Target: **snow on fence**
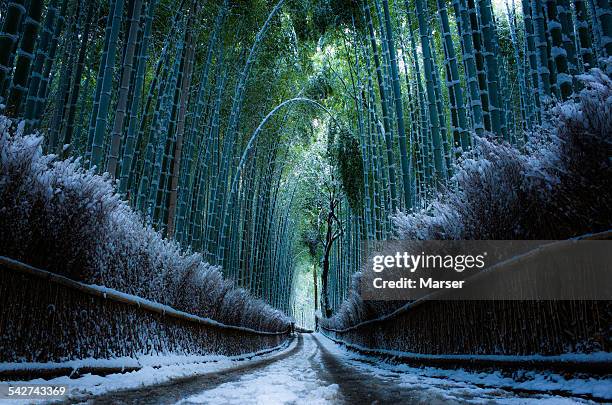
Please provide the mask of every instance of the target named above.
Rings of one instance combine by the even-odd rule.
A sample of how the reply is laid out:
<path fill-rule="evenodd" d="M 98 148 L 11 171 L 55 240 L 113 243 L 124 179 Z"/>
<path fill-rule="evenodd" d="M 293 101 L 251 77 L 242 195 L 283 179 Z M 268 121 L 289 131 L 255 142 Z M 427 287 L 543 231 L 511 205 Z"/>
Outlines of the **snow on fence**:
<path fill-rule="evenodd" d="M 189 314 L 155 302 L 103 287 L 86 284 L 0 256 L 0 363 L 52 363 L 83 359 L 98 359 L 131 358 L 147 355 L 215 355 L 236 356 L 277 347 L 289 337 L 289 331 L 267 332 L 238 326 L 226 325 L 213 320 Z"/>
<path fill-rule="evenodd" d="M 612 301 L 517 301 L 513 300 L 473 301 L 443 300 L 447 294 L 453 294 L 452 289 L 433 293 L 421 299 L 411 302 L 384 316 L 341 329 L 320 325 L 322 333 L 336 342 L 363 353 L 395 358 L 406 363 L 437 365 L 526 367 L 583 371 L 598 373 L 612 373 L 612 343 L 610 326 L 612 322 Z M 561 241 L 518 256 L 485 273 L 494 277 L 505 271 L 511 270 L 516 271 L 541 254 L 545 255 L 563 248 L 572 246 L 571 241 Z M 586 235 L 576 239 L 612 239 L 612 230 L 598 234 Z M 481 281 L 484 274 L 480 274 L 476 282 Z"/>

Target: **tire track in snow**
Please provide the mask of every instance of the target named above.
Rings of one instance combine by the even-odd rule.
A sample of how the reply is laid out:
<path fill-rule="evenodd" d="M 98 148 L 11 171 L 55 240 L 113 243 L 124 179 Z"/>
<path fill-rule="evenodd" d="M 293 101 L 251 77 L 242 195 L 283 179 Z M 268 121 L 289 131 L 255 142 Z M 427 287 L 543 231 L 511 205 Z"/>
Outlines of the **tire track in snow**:
<path fill-rule="evenodd" d="M 316 335 L 311 335 L 316 343 L 320 353 L 320 360 L 318 364 L 313 362 L 313 366 L 318 368 L 320 373 L 328 380 L 338 384 L 345 403 L 350 404 L 422 404 L 426 405 L 451 404 L 455 402 L 441 396 L 434 395 L 389 382 L 362 372 L 345 361 L 331 353 L 319 340 Z"/>
<path fill-rule="evenodd" d="M 320 350 L 314 339 L 311 335 L 304 335 L 304 347 L 293 355 L 275 362 L 264 368 L 258 368 L 251 373 L 243 375 L 240 380 L 225 383 L 214 388 L 189 397 L 177 404 L 194 404 L 224 405 L 228 404 L 247 405 L 299 404 L 317 405 L 343 403 L 338 385 L 321 374 L 313 364 L 318 361 Z"/>

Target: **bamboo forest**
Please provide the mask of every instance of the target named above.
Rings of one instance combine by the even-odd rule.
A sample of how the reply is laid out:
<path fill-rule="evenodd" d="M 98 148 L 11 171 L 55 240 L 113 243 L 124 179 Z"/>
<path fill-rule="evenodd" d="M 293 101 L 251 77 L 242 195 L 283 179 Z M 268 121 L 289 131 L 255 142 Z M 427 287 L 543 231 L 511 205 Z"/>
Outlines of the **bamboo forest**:
<path fill-rule="evenodd" d="M 612 106 L 612 2 L 603 0 L 0 0 L 0 402 L 14 398 L 90 403 L 348 403 L 538 403 L 598 403 L 612 400 Z M 401 276 L 419 278 L 423 296 L 388 295 L 408 282 L 371 267 L 375 249 L 416 252 L 425 260 L 428 249 L 442 249 L 453 257 L 479 241 L 498 242 L 483 273 L 452 272 L 463 281 L 446 281 L 445 274 L 406 270 Z M 527 298 L 524 292 L 537 284 L 556 293 Z M 524 247 L 500 257 L 506 241 L 523 241 Z M 579 274 L 589 285 L 577 288 Z M 573 292 L 561 296 L 566 284 Z M 521 295 L 512 295 L 520 282 Z"/>

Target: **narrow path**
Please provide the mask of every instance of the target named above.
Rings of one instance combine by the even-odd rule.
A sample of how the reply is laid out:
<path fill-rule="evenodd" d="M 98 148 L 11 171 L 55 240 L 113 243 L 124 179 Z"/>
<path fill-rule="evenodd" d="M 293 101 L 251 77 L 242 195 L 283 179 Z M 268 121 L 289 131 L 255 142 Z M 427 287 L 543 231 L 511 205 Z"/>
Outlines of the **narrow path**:
<path fill-rule="evenodd" d="M 186 398 L 178 404 L 238 404 L 260 404 L 264 405 L 279 404 L 306 404 L 310 405 L 342 402 L 342 396 L 337 383 L 320 375 L 319 371 L 312 365 L 317 363 L 320 350 L 312 334 L 299 335 L 304 342 L 299 351 L 266 367 L 255 369 L 252 373 L 244 374 L 240 379 L 222 384 L 211 390 L 204 390 L 199 394 Z"/>
<path fill-rule="evenodd" d="M 458 381 L 443 377 L 433 377 L 414 372 L 403 372 L 379 366 L 368 358 L 364 358 L 342 349 L 326 338 L 317 334 L 298 335 L 298 343 L 283 353 L 262 360 L 252 361 L 227 371 L 211 373 L 158 385 L 111 393 L 98 397 L 86 399 L 89 404 L 237 404 L 241 405 L 252 404 L 270 405 L 275 404 L 417 404 L 496 403 L 524 404 L 543 401 L 549 403 L 564 403 L 587 402 L 576 398 L 565 398 L 542 394 L 524 395 L 503 389 L 482 387 L 468 382 Z"/>
<path fill-rule="evenodd" d="M 235 381 L 257 369 L 264 368 L 271 364 L 301 352 L 304 342 L 302 335 L 298 335 L 298 341 L 296 346 L 278 355 L 250 362 L 234 367 L 228 371 L 214 372 L 184 379 L 170 381 L 166 383 L 152 386 L 148 386 L 136 389 L 117 391 L 93 398 L 85 399 L 79 399 L 79 403 L 86 399 L 87 403 L 104 405 L 135 404 L 143 405 L 154 404 L 169 404 L 177 402 L 186 397 L 217 386 Z"/>
<path fill-rule="evenodd" d="M 411 404 L 443 404 L 454 403 L 438 395 L 424 392 L 417 387 L 413 389 L 400 386 L 396 382 L 376 378 L 360 370 L 350 363 L 330 352 L 321 341 L 324 337 L 312 335 L 320 351 L 319 362 L 312 362 L 314 367 L 327 379 L 338 383 L 344 401 L 351 404 L 398 404 L 402 403 Z"/>

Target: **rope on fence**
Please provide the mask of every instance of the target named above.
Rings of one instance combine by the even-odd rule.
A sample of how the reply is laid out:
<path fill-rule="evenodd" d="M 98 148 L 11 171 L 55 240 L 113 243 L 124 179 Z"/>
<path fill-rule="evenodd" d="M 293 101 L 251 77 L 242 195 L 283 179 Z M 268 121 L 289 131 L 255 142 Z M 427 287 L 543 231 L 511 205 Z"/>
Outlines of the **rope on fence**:
<path fill-rule="evenodd" d="M 203 325 L 214 328 L 238 331 L 258 335 L 280 335 L 287 334 L 288 330 L 275 332 L 261 331 L 242 326 L 228 325 L 206 318 L 180 311 L 166 305 L 162 304 L 143 298 L 123 293 L 106 287 L 81 283 L 51 272 L 37 268 L 4 256 L 0 256 L 0 269 L 17 272 L 34 276 L 81 292 L 94 297 L 100 297 L 108 300 L 136 306 L 146 311 L 157 313 L 170 317 Z"/>
<path fill-rule="evenodd" d="M 553 242 L 539 247 L 525 253 L 495 264 L 489 268 L 467 279 L 466 283 L 484 277 L 489 276 L 494 272 L 500 271 L 509 266 L 519 264 L 528 260 L 540 254 L 547 254 L 564 248 L 571 245 L 577 241 L 584 240 L 607 240 L 612 239 L 612 229 L 603 232 L 586 234 L 570 239 Z M 442 299 L 445 295 L 454 293 L 449 290 L 439 290 L 425 296 L 402 306 L 390 313 L 374 319 L 367 320 L 346 328 L 338 329 L 327 327 L 320 325 L 321 329 L 340 334 L 348 332 L 370 325 L 390 320 L 411 310 L 418 306 L 435 299 Z"/>

